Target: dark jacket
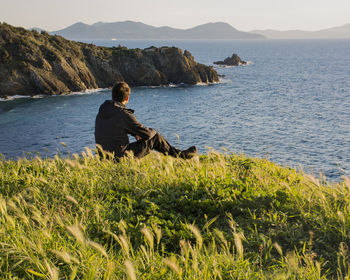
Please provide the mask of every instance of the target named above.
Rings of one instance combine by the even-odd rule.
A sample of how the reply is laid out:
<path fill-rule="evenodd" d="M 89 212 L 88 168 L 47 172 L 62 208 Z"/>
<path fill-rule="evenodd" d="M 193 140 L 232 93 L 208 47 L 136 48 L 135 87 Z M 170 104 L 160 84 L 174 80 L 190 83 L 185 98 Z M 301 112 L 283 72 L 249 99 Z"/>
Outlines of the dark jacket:
<path fill-rule="evenodd" d="M 103 150 L 110 152 L 114 152 L 117 157 L 123 156 L 129 142 L 128 134 L 134 136 L 138 136 L 145 140 L 151 139 L 156 133 L 155 129 L 148 128 L 139 123 L 133 114 L 134 111 L 125 107 L 122 103 L 111 101 L 113 100 L 106 100 L 100 107 L 99 112 L 96 118 L 95 127 L 95 139 L 96 143 L 102 146 Z"/>

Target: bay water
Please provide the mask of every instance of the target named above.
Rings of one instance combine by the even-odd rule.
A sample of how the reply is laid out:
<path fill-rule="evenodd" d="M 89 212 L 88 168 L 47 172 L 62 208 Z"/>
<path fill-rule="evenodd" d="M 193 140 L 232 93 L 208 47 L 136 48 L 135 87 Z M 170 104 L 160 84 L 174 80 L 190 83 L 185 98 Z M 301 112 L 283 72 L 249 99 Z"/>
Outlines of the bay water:
<path fill-rule="evenodd" d="M 93 41 L 95 45 L 111 46 L 122 45 L 131 48 L 145 48 L 151 46 L 176 46 L 190 51 L 198 62 L 213 66 L 213 61 L 221 60 L 235 53 L 248 62 L 248 66 L 230 67 L 214 67 L 219 74 L 223 76 L 218 84 L 189 86 L 183 85 L 172 85 L 168 87 L 133 87 L 128 107 L 135 109 L 135 114 L 139 121 L 149 127 L 153 127 L 179 148 L 186 148 L 191 145 L 197 145 L 200 153 L 208 153 L 208 146 L 219 151 L 227 150 L 231 152 L 267 158 L 276 163 L 302 169 L 317 176 L 321 173 L 331 180 L 340 180 L 341 176 L 350 176 L 350 40 L 257 40 L 193 41 L 189 40 L 163 41 L 129 40 L 125 41 Z M 100 105 L 103 101 L 110 98 L 111 92 L 109 88 L 54 97 L 18 98 L 0 102 L 0 153 L 7 158 L 14 158 L 39 154 L 44 157 L 52 156 L 58 152 L 64 155 L 68 153 L 80 153 L 85 147 L 94 148 L 94 121 Z"/>

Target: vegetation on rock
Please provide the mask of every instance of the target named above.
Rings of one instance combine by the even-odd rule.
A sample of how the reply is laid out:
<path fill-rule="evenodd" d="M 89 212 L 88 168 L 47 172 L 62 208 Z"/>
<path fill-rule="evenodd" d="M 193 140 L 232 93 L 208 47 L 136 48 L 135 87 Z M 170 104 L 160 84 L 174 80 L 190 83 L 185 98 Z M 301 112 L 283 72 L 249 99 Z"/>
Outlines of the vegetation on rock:
<path fill-rule="evenodd" d="M 349 279 L 350 273 L 349 253 L 350 235 L 350 181 L 346 178 L 341 182 L 328 185 L 322 178 L 318 179 L 289 168 L 278 166 L 265 159 L 248 158 L 242 155 L 226 154 L 211 152 L 186 161 L 153 153 L 140 160 L 125 158 L 118 163 L 98 158 L 87 148 L 81 155 L 74 154 L 64 158 L 57 156 L 49 160 L 36 156 L 31 159 L 0 160 L 0 273 L 2 279 L 38 279 L 42 278 L 59 279 L 161 279 L 326 279 L 330 278 Z"/>
<path fill-rule="evenodd" d="M 137 49 L 128 49 L 122 46 L 110 48 L 66 40 L 60 36 L 52 36 L 45 32 L 39 33 L 35 30 L 31 31 L 21 28 L 17 28 L 4 23 L 0 24 L 0 96 L 15 95 L 59 94 L 84 90 L 94 88 L 105 88 L 113 86 L 117 81 L 125 81 L 132 86 L 152 86 L 167 85 L 171 83 L 181 83 L 190 84 L 218 82 L 218 75 L 213 68 L 196 62 L 191 55 L 187 55 L 177 48 L 173 47 L 152 48 L 152 51 Z"/>

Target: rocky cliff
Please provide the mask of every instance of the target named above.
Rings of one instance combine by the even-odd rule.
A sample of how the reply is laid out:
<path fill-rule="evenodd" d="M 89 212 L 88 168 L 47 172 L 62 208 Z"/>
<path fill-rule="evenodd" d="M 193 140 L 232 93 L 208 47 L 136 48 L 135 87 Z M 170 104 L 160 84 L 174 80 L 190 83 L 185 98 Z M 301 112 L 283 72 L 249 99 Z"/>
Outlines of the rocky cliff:
<path fill-rule="evenodd" d="M 91 44 L 69 41 L 60 36 L 52 36 L 44 32 L 30 31 L 5 24 L 0 24 L 0 96 L 21 95 L 31 95 L 44 94 L 49 95 L 80 91 L 93 88 L 105 88 L 110 87 L 117 81 L 125 81 L 132 86 L 155 86 L 182 83 L 189 84 L 218 82 L 218 76 L 213 68 L 195 62 L 190 52 L 173 47 L 165 47 L 159 48 L 153 47 L 146 49 L 128 49 L 124 47 L 99 47 Z"/>

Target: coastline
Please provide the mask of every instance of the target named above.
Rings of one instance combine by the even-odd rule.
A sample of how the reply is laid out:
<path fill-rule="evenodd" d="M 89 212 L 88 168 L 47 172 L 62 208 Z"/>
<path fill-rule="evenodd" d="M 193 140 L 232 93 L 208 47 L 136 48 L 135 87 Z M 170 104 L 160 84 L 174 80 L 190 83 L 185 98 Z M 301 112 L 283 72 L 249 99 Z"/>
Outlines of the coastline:
<path fill-rule="evenodd" d="M 57 97 L 64 96 L 83 95 L 87 95 L 105 91 L 111 90 L 111 88 L 97 88 L 95 89 L 87 89 L 84 91 L 71 92 L 53 95 L 17 95 L 4 97 L 0 97 L 0 102 L 12 101 L 18 99 L 26 98 L 31 99 L 44 98 Z M 136 86 L 130 88 L 174 88 L 187 87 L 206 86 L 210 86 L 214 85 L 219 84 L 222 82 L 222 78 L 220 76 L 218 82 L 204 83 L 199 83 L 192 85 L 182 83 L 178 84 L 176 84 L 170 83 L 169 85 L 149 86 Z"/>

